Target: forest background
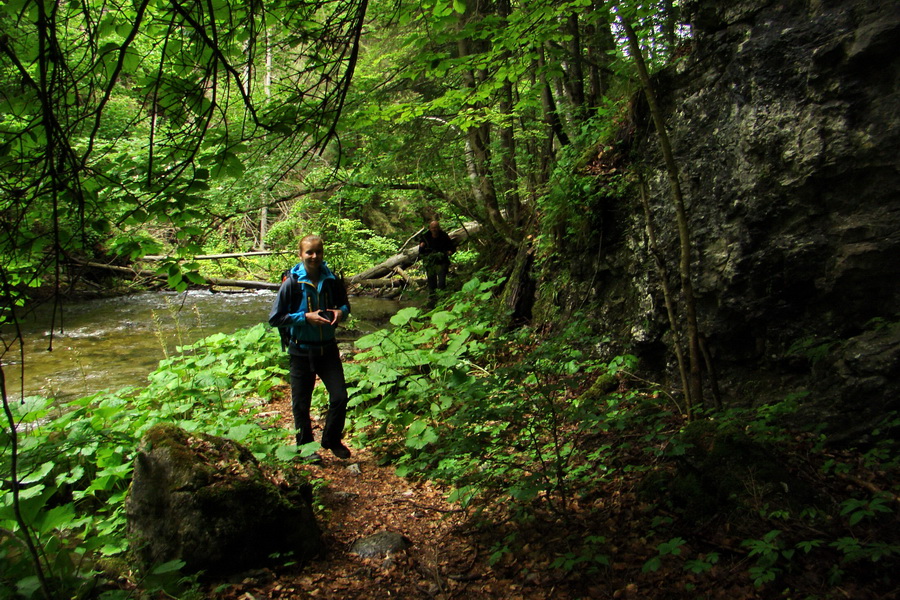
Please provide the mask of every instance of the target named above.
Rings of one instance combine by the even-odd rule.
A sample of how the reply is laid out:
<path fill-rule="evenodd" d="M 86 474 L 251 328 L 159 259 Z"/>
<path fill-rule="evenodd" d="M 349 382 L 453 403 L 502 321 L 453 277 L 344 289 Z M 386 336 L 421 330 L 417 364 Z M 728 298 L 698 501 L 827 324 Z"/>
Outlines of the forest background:
<path fill-rule="evenodd" d="M 209 276 L 275 280 L 289 258 L 264 256 L 255 261 L 203 263 L 197 255 L 250 250 L 293 251 L 301 234 L 316 232 L 326 238 L 331 267 L 349 276 L 395 253 L 431 218 L 446 226 L 478 220 L 483 233 L 458 255 L 458 290 L 435 312 L 407 310 L 391 321 L 396 329 L 360 339 L 358 363 L 351 367 L 360 435 L 395 461 L 401 474 L 415 473 L 450 486 L 449 498 L 479 515 L 501 510 L 504 526 L 489 556 L 498 565 L 531 542 L 520 526 L 538 520 L 574 532 L 546 562 L 547 569 L 586 589 L 608 574 L 620 542 L 596 526 L 611 509 L 602 491 L 618 485 L 642 511 L 638 572 L 650 578 L 665 565 L 684 575 L 677 589 L 686 594 L 743 578 L 754 590 L 797 589 L 826 596 L 841 587 L 887 591 L 899 552 L 895 527 L 875 527 L 881 518 L 896 524 L 895 443 L 886 432 L 844 455 L 828 447 L 822 424 L 804 421 L 798 432 L 782 430 L 807 394 L 784 394 L 773 403 L 722 398 L 698 324 L 690 231 L 675 160 L 655 92 L 662 72 L 672 76 L 694 45 L 688 7 L 676 2 L 369 2 L 362 0 L 299 2 L 166 1 L 53 3 L 13 0 L 0 5 L 0 242 L 5 364 L 21 345 L 15 324 L 39 299 L 54 302 L 77 290 L 114 291 L 98 264 L 153 269 L 176 291 L 206 284 Z M 234 436 L 262 455 L 290 461 L 289 451 L 249 424 L 241 410 L 248 395 L 265 398 L 282 366 L 272 337 L 259 328 L 229 340 L 219 336 L 162 365 L 147 388 L 85 399 L 61 417 L 52 401 L 9 402 L 4 378 L 3 558 L 13 566 L 2 579 L 10 595 L 88 594 L 112 559 L 127 551 L 122 510 L 136 438 L 155 421 L 182 418 L 200 428 L 199 404 L 210 414 L 202 430 Z M 629 146 L 639 126 L 655 132 L 671 186 L 671 219 L 663 228 L 673 272 L 658 276 L 667 322 L 664 357 L 642 371 L 632 343 L 599 329 L 590 304 L 560 305 L 555 294 L 579 273 L 580 253 L 604 250 L 600 215 L 620 198 L 646 198 L 646 184 Z M 790 353 L 812 363 L 834 344 L 799 335 Z M 795 495 L 779 492 L 788 480 L 802 490 L 820 484 L 831 491 Z M 57 418 L 33 436 L 19 436 L 22 423 Z M 631 219 L 651 214 L 646 203 L 631 202 Z M 647 247 L 656 255 L 654 226 L 647 220 Z M 773 468 L 791 451 L 791 473 Z M 715 470 L 723 464 L 741 469 L 740 477 Z M 884 432 L 895 430 L 894 415 L 883 417 Z M 53 436 L 77 423 L 80 435 Z M 727 542 L 707 532 L 732 529 Z M 871 327 L 894 327 L 883 318 Z"/>

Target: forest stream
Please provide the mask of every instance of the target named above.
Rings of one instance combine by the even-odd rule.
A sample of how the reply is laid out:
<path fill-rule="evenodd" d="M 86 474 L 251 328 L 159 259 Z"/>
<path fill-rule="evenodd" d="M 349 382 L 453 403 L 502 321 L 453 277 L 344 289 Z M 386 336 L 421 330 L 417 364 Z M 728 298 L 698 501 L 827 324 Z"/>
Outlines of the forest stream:
<path fill-rule="evenodd" d="M 32 395 L 56 396 L 61 399 L 71 399 L 103 390 L 145 384 L 147 375 L 167 356 L 177 352 L 176 348 L 216 333 L 230 333 L 265 321 L 275 296 L 273 292 L 218 293 L 192 291 L 185 293 L 148 292 L 118 297 L 67 302 L 62 307 L 62 319 L 58 314 L 51 335 L 51 306 L 43 306 L 22 322 L 23 336 L 26 341 L 24 381 L 22 377 L 21 360 L 16 347 L 3 358 L 8 390 L 12 399 Z M 396 301 L 354 296 L 351 300 L 354 331 L 364 333 L 377 329 L 402 306 Z"/>

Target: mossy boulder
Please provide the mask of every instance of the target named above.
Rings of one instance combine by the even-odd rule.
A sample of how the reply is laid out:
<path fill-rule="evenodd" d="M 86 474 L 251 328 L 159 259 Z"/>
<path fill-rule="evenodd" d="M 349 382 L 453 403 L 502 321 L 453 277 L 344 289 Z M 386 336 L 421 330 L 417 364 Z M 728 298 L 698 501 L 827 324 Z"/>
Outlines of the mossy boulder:
<path fill-rule="evenodd" d="M 303 561 L 321 553 L 324 544 L 310 505 L 310 486 L 302 481 L 287 482 L 283 477 L 266 472 L 248 449 L 231 440 L 199 433 L 190 433 L 174 426 L 162 424 L 152 427 L 142 439 L 136 460 L 133 480 L 126 502 L 129 541 L 133 552 L 144 567 L 175 560 L 184 560 L 186 571 L 216 573 L 235 572 L 263 564 L 273 553 L 290 554 Z"/>

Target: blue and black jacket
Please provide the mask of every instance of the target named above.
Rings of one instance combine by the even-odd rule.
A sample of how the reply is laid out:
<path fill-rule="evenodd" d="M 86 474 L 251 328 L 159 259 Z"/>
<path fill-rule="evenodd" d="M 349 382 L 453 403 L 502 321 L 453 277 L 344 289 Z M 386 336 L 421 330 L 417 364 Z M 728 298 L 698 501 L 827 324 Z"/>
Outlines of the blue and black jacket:
<path fill-rule="evenodd" d="M 291 354 L 301 355 L 322 354 L 327 346 L 335 344 L 335 327 L 330 325 L 319 326 L 306 322 L 306 312 L 339 309 L 343 312 L 342 319 L 346 319 L 350 312 L 350 307 L 345 286 L 323 262 L 317 284 L 313 284 L 302 263 L 295 264 L 284 279 L 269 315 L 268 321 L 271 326 L 278 327 L 282 334 L 282 342 Z"/>

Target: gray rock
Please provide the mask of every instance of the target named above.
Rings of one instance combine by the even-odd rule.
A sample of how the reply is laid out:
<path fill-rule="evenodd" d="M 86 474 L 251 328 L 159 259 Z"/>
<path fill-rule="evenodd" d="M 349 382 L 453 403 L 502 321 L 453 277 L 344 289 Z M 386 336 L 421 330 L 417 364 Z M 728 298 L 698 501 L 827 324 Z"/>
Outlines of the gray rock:
<path fill-rule="evenodd" d="M 694 24 L 693 50 L 682 62 L 653 76 L 679 170 L 690 223 L 693 278 L 700 322 L 729 400 L 757 401 L 761 389 L 772 399 L 784 398 L 786 388 L 803 387 L 816 392 L 808 397 L 826 405 L 837 400 L 845 404 L 840 412 L 851 416 L 860 401 L 877 413 L 900 409 L 900 398 L 886 385 L 892 377 L 884 372 L 827 381 L 809 365 L 797 371 L 786 350 L 810 336 L 856 345 L 874 318 L 897 321 L 900 293 L 900 55 L 895 50 L 900 34 L 900 3 L 865 0 L 822 2 L 754 0 L 691 0 L 683 8 Z M 537 299 L 537 307 L 596 306 L 597 330 L 632 343 L 609 351 L 640 354 L 644 368 L 670 373 L 675 387 L 670 331 L 657 270 L 646 243 L 645 223 L 638 193 L 625 197 L 596 199 L 593 245 L 573 247 L 572 286 L 547 286 L 548 297 Z M 678 290 L 679 244 L 667 173 L 644 99 L 635 96 L 635 135 L 623 140 L 621 151 L 641 162 L 661 250 L 673 289 Z M 849 355 L 833 368 L 849 372 L 859 368 Z M 548 260 L 546 279 L 558 282 L 557 263 Z M 878 352 L 859 355 L 891 369 Z M 598 270 L 598 260 L 612 268 Z M 752 379 L 754 388 L 740 387 Z"/>
<path fill-rule="evenodd" d="M 398 533 L 386 531 L 382 531 L 365 538 L 358 539 L 351 545 L 351 552 L 358 555 L 363 558 L 370 558 L 385 557 L 389 555 L 403 550 L 411 546 L 411 542 L 404 536 Z"/>
<path fill-rule="evenodd" d="M 144 567 L 178 559 L 183 560 L 187 571 L 206 571 L 212 573 L 230 573 L 261 565 L 274 553 L 290 553 L 302 560 L 316 556 L 324 545 L 310 505 L 310 492 L 303 482 L 278 485 L 268 478 L 250 451 L 231 440 L 197 433 L 189 433 L 171 425 L 156 425 L 144 435 L 136 458 L 133 480 L 125 505 L 130 546 Z"/>

